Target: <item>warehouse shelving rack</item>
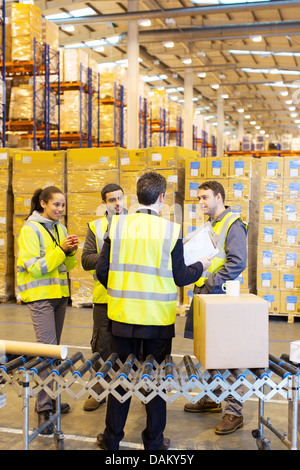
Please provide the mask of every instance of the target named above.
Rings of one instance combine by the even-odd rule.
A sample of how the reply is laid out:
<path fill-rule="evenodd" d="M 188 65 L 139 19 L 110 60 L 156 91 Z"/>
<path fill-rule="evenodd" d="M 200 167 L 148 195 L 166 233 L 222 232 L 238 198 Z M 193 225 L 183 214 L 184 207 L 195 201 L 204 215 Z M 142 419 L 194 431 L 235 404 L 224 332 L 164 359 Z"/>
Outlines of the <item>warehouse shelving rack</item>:
<path fill-rule="evenodd" d="M 176 127 L 171 127 L 170 124 L 170 112 L 168 112 L 168 123 L 167 132 L 168 140 L 168 144 L 170 144 L 171 136 L 171 134 L 175 133 L 176 142 L 176 146 L 182 147 L 182 119 L 180 116 L 176 116 Z"/>
<path fill-rule="evenodd" d="M 147 148 L 148 146 L 148 123 L 149 119 L 148 114 L 148 102 L 147 98 L 140 97 L 139 100 L 139 148 Z"/>
<path fill-rule="evenodd" d="M 125 107 L 124 94 L 124 85 L 119 85 L 114 81 L 114 97 L 110 98 L 100 99 L 100 106 L 113 105 L 113 111 L 114 115 L 113 124 L 113 141 L 109 141 L 111 142 L 101 140 L 101 116 L 100 119 L 100 147 L 118 147 L 125 148 L 124 129 L 124 111 Z M 117 110 L 119 110 L 119 134 L 117 131 L 117 126 L 118 122 L 117 115 Z M 101 88 L 101 74 L 100 76 L 100 90 Z"/>
<path fill-rule="evenodd" d="M 20 76 L 33 77 L 33 120 L 22 120 L 6 121 L 6 129 L 15 132 L 27 132 L 27 138 L 33 138 L 33 150 L 37 150 L 38 146 L 46 150 L 51 150 L 50 133 L 50 129 L 54 129 L 59 136 L 59 120 L 56 122 L 52 122 L 53 108 L 51 104 L 52 88 L 54 83 L 57 82 L 59 87 L 59 52 L 53 52 L 47 44 L 40 44 L 34 37 L 33 42 L 33 60 L 27 61 L 15 61 L 5 63 L 5 79 Z M 55 106 L 58 105 L 58 117 L 59 115 L 60 101 L 55 98 Z M 38 98 L 41 90 L 43 99 Z M 37 111 L 39 104 L 41 111 Z"/>

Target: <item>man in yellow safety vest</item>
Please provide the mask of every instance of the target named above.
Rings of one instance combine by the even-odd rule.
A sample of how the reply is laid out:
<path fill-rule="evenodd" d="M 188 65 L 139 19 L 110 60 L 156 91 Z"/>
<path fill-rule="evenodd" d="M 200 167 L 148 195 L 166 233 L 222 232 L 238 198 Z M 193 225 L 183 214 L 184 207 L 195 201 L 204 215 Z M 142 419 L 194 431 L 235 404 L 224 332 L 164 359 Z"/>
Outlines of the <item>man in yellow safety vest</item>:
<path fill-rule="evenodd" d="M 118 185 L 114 183 L 110 183 L 103 187 L 101 193 L 102 203 L 106 207 L 105 215 L 88 223 L 88 227 L 81 260 L 82 266 L 84 270 L 88 271 L 92 270 L 94 279 L 93 296 L 93 330 L 91 342 L 92 353 L 99 352 L 104 362 L 111 353 L 110 345 L 111 335 L 107 328 L 108 324 L 107 311 L 107 290 L 99 281 L 96 276 L 95 269 L 103 244 L 104 236 L 107 230 L 108 224 L 113 215 L 119 215 L 127 212 L 124 206 L 124 196 L 123 189 Z M 85 402 L 83 407 L 85 411 L 95 411 L 105 400 L 99 402 L 91 395 Z M 103 391 L 101 386 L 98 383 L 93 389 L 99 394 Z M 96 363 L 95 368 L 97 369 L 100 363 Z"/>
<path fill-rule="evenodd" d="M 246 267 L 247 261 L 247 227 L 237 215 L 231 212 L 230 207 L 225 207 L 225 192 L 223 187 L 218 181 L 208 181 L 200 185 L 197 193 L 201 209 L 205 215 L 209 216 L 208 220 L 211 222 L 214 232 L 219 235 L 219 246 L 222 247 L 221 251 L 214 257 L 210 266 L 194 284 L 194 294 L 224 294 L 222 288 L 222 284 L 228 280 L 236 280 Z M 215 431 L 218 434 L 228 434 L 233 432 L 243 426 L 242 404 L 236 400 L 231 395 L 225 400 L 226 404 L 223 417 L 220 423 L 216 426 Z M 184 410 L 188 412 L 197 413 L 210 412 L 215 413 L 222 412 L 222 406 L 205 397 L 195 404 L 188 403 L 184 406 Z M 187 338 L 193 338 L 193 301 L 192 301 L 188 312 L 184 336 Z M 231 375 L 226 380 L 231 381 Z"/>
<path fill-rule="evenodd" d="M 166 179 L 157 172 L 153 171 L 144 174 L 137 180 L 137 195 L 140 206 L 135 213 L 113 217 L 96 269 L 97 277 L 103 285 L 107 286 L 108 300 L 108 314 L 112 336 L 111 348 L 124 364 L 130 353 L 139 359 L 141 353 L 144 360 L 149 354 L 160 364 L 171 351 L 172 339 L 175 335 L 174 328 L 177 300 L 177 286 L 183 286 L 196 281 L 209 266 L 211 261 L 206 258 L 187 267 L 184 262 L 180 225 L 158 216 L 164 204 L 166 187 Z M 130 397 L 122 404 L 113 394 L 109 394 L 107 405 L 106 426 L 104 433 L 97 436 L 98 445 L 104 450 L 117 450 L 124 435 L 124 429 L 130 404 Z M 145 450 L 155 450 L 166 449 L 168 445 L 163 435 L 166 423 L 166 401 L 157 394 L 153 399 L 146 404 L 147 423 L 142 435 Z M 117 387 L 118 394 L 124 395 L 125 391 L 122 387 Z"/>

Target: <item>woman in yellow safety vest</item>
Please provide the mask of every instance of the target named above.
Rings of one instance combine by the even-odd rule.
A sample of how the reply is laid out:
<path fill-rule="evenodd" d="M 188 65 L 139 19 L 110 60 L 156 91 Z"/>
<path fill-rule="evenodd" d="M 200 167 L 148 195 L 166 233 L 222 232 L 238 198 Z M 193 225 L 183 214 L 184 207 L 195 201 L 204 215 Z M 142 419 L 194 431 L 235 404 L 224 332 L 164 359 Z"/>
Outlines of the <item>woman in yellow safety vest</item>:
<path fill-rule="evenodd" d="M 36 336 L 38 342 L 49 344 L 59 344 L 69 296 L 68 273 L 77 263 L 75 255 L 78 247 L 78 236 L 67 236 L 67 230 L 59 221 L 65 210 L 65 197 L 61 190 L 53 186 L 49 186 L 44 189 L 36 189 L 31 201 L 31 210 L 22 229 L 18 240 L 19 252 L 17 263 L 17 281 L 21 300 L 28 305 Z M 38 414 L 39 428 L 48 420 L 54 405 L 47 392 L 41 391 L 37 397 L 36 410 Z M 48 434 L 53 433 L 53 428 L 51 424 L 41 433 Z M 63 403 L 61 411 L 65 412 L 69 411 L 69 405 Z M 40 374 L 40 378 L 45 378 L 49 373 L 45 371 Z"/>

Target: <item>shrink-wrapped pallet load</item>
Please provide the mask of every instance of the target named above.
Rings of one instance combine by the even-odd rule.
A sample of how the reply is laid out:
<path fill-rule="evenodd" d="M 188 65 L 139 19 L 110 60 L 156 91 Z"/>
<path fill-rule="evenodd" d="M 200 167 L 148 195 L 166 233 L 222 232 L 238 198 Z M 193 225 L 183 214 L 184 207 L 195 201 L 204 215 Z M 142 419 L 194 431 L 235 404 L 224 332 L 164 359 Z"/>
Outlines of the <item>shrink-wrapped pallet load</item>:
<path fill-rule="evenodd" d="M 79 238 L 79 247 L 77 255 L 78 266 L 70 272 L 71 299 L 73 307 L 91 306 L 94 281 L 92 272 L 88 272 L 84 271 L 81 265 L 81 259 L 82 251 L 88 226 L 88 223 L 105 214 L 105 206 L 102 202 L 101 191 L 106 184 L 113 183 L 119 184 L 119 148 L 90 148 L 88 149 L 70 149 L 67 153 L 67 196 L 68 204 L 67 209 L 68 231 L 71 234 L 76 234 Z"/>
<path fill-rule="evenodd" d="M 9 149 L 2 148 L 4 149 L 0 149 L 0 303 L 10 301 L 14 296 L 14 272 L 13 239 L 13 199 L 11 183 L 12 185 L 12 164 Z"/>
<path fill-rule="evenodd" d="M 42 42 L 42 13 L 40 8 L 32 4 L 18 3 L 13 3 L 11 7 L 11 23 L 12 45 L 12 61 L 31 61 L 35 59 L 39 62 L 41 58 L 40 48 L 38 47 L 34 55 L 34 37 L 40 45 Z"/>
<path fill-rule="evenodd" d="M 58 51 L 59 47 L 59 26 L 54 23 L 44 18 L 43 17 L 42 24 L 42 39 L 43 43 L 49 45 L 51 51 Z"/>

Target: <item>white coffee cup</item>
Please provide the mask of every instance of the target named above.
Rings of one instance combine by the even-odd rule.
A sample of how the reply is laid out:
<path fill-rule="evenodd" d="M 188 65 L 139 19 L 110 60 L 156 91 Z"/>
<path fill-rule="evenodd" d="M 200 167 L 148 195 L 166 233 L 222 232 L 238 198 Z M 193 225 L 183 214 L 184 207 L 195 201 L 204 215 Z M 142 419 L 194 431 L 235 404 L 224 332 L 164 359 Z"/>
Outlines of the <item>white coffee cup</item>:
<path fill-rule="evenodd" d="M 226 295 L 231 296 L 239 296 L 240 294 L 240 281 L 238 280 L 228 280 L 230 281 L 226 281 L 226 283 L 222 284 L 222 289 L 225 293 L 226 291 Z"/>

